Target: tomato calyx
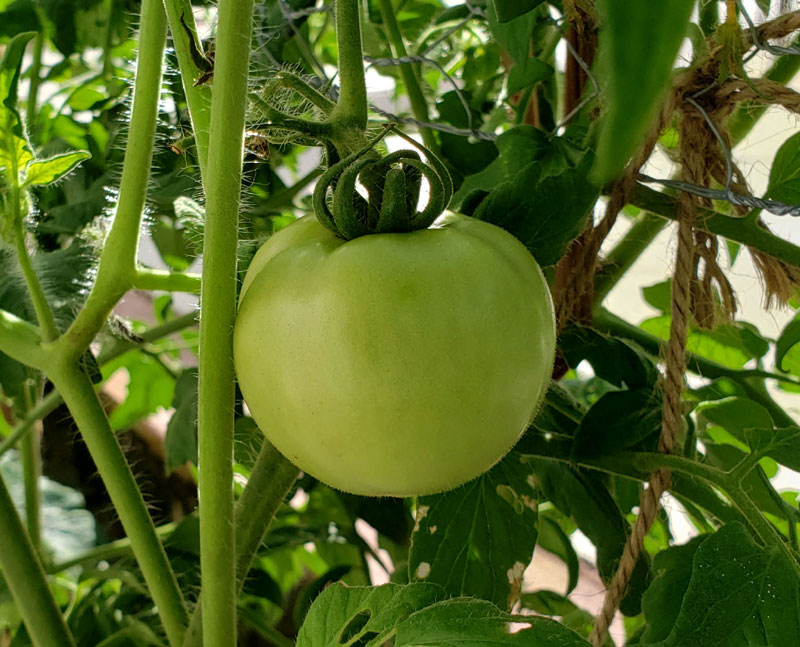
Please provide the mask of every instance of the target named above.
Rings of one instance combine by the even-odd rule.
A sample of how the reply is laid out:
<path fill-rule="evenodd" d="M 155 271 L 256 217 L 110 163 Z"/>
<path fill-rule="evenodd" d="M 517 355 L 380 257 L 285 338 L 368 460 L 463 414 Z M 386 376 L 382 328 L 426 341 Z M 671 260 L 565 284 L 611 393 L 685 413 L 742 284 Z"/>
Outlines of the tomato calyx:
<path fill-rule="evenodd" d="M 447 207 L 453 192 L 452 181 L 443 163 L 429 150 L 389 124 L 363 148 L 332 165 L 321 177 L 316 186 L 313 197 L 313 205 L 317 219 L 328 229 L 338 236 L 348 240 L 365 235 L 379 233 L 402 233 L 428 228 Z M 394 132 L 417 149 L 404 149 L 382 156 L 376 153 L 375 146 L 390 133 Z M 423 178 L 427 179 L 430 189 L 428 201 L 422 210 L 417 210 Z M 366 198 L 357 191 L 357 182 L 367 190 Z M 427 161 L 423 161 L 419 151 L 423 153 Z"/>

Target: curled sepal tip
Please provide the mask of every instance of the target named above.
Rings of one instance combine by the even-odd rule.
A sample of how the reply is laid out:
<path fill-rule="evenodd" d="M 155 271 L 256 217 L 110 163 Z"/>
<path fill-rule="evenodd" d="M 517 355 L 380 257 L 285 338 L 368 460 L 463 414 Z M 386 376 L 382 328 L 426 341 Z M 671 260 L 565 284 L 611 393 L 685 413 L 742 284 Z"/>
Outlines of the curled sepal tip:
<path fill-rule="evenodd" d="M 386 125 L 365 147 L 334 164 L 320 177 L 313 194 L 313 206 L 318 220 L 335 234 L 348 240 L 364 235 L 379 233 L 402 233 L 429 227 L 448 205 L 453 193 L 452 181 L 444 165 L 434 154 L 411 138 L 395 129 L 394 125 Z M 405 149 L 382 156 L 375 151 L 375 146 L 390 133 L 394 132 L 424 154 L 425 162 L 417 150 Z M 427 203 L 420 211 L 417 207 L 424 177 L 428 182 L 430 191 Z M 358 191 L 359 184 L 366 192 L 366 198 Z"/>

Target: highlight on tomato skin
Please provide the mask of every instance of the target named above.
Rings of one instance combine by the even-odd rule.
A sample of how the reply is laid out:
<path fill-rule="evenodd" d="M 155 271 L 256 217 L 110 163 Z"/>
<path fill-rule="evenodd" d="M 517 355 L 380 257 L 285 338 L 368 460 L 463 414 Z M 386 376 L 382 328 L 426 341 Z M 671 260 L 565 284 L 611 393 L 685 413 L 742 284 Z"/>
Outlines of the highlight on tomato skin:
<path fill-rule="evenodd" d="M 514 237 L 492 224 L 450 213 L 429 228 L 408 233 L 367 235 L 348 241 L 335 236 L 312 217 L 301 218 L 269 239 L 254 257 L 244 281 L 234 333 L 234 363 L 244 398 L 257 424 L 276 448 L 303 470 L 336 489 L 370 496 L 413 496 L 450 490 L 486 472 L 510 450 L 531 421 L 549 384 L 555 350 L 555 328 L 552 301 L 542 272 L 526 248 Z"/>

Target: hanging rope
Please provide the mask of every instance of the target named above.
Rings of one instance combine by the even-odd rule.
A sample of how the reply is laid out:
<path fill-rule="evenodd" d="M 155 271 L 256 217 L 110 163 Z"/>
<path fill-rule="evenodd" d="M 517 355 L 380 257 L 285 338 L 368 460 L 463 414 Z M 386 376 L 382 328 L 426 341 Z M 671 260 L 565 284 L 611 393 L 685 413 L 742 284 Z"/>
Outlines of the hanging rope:
<path fill-rule="evenodd" d="M 690 287 L 694 250 L 692 223 L 694 208 L 693 198 L 684 193 L 680 197 L 677 259 L 672 281 L 671 312 L 672 316 L 669 341 L 665 351 L 665 373 L 663 381 L 663 403 L 661 432 L 659 439 L 659 451 L 668 454 L 673 452 L 676 438 L 682 426 L 682 406 L 683 378 L 686 367 L 686 348 L 687 330 L 690 313 Z M 610 625 L 625 594 L 645 538 L 658 513 L 661 495 L 670 488 L 671 478 L 670 470 L 660 469 L 650 475 L 648 484 L 640 493 L 640 511 L 624 549 L 618 568 L 608 588 L 601 612 L 597 618 L 590 639 L 593 647 L 600 647 L 605 640 Z"/>

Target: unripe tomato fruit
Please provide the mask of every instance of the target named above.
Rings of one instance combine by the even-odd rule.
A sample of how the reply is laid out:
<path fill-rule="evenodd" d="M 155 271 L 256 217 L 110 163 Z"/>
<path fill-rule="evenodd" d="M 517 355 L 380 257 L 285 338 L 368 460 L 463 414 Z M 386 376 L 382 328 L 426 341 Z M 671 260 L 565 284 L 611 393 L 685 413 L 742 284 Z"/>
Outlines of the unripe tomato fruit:
<path fill-rule="evenodd" d="M 526 248 L 510 234 L 493 225 L 460 215 L 447 215 L 430 228 L 409 233 L 367 235 L 348 241 L 338 238 L 311 217 L 301 218 L 270 238 L 254 257 L 244 281 L 234 332 L 234 361 L 243 396 L 256 422 L 276 448 L 300 468 L 333 488 L 364 495 L 410 496 L 440 492 L 461 485 L 488 470 L 508 452 L 529 424 L 548 386 L 554 359 L 555 329 L 552 302 L 542 272 Z"/>

